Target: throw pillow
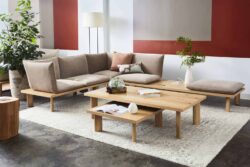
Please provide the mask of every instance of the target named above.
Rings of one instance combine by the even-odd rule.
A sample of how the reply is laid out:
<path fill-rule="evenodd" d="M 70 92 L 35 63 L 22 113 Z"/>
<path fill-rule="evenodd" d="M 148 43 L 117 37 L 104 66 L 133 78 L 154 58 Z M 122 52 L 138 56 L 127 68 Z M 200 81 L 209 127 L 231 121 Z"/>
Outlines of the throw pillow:
<path fill-rule="evenodd" d="M 133 54 L 129 53 L 131 54 L 117 53 L 113 53 L 112 56 L 112 61 L 111 70 L 113 71 L 117 71 L 119 70 L 118 65 L 125 64 L 131 64 L 133 56 Z"/>
<path fill-rule="evenodd" d="M 141 63 L 137 63 L 139 64 L 130 64 L 118 65 L 119 69 L 119 72 L 123 74 L 134 73 L 144 73 L 144 71 L 142 69 Z"/>

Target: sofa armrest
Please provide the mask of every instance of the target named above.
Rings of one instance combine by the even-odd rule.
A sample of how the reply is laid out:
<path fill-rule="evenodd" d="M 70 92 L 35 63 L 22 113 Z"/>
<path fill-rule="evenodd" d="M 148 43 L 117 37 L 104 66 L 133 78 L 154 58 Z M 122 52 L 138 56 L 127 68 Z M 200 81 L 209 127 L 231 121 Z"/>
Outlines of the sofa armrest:
<path fill-rule="evenodd" d="M 54 93 L 57 92 L 56 80 L 53 62 L 43 62 L 27 61 L 23 61 L 24 66 L 27 76 L 30 88 L 31 88 L 34 90 L 35 90 Z"/>

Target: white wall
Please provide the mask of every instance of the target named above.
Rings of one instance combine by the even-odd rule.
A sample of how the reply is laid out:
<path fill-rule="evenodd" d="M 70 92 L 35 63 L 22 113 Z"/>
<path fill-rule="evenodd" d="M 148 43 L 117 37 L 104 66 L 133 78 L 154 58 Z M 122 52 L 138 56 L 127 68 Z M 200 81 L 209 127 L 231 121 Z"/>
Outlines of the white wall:
<path fill-rule="evenodd" d="M 40 32 L 43 37 L 41 40 L 40 48 L 54 48 L 54 25 L 53 8 L 53 0 L 40 0 L 40 23 L 41 21 L 40 28 Z"/>
<path fill-rule="evenodd" d="M 212 0 L 157 0 L 157 2 L 154 0 L 134 0 L 134 39 L 139 40 L 176 40 L 180 36 L 184 36 L 189 37 L 194 40 L 203 41 L 211 41 L 211 32 Z"/>
<path fill-rule="evenodd" d="M 89 33 L 88 28 L 84 27 L 83 26 L 83 21 L 84 21 L 82 17 L 83 13 L 88 12 L 103 12 L 103 0 L 78 0 L 78 32 L 79 36 L 78 43 L 79 50 L 84 51 L 82 52 L 88 53 L 89 51 Z M 95 28 L 91 28 L 91 33 L 90 31 L 91 37 L 91 44 L 90 42 L 91 48 L 91 53 L 96 53 L 97 51 L 97 29 Z M 104 50 L 104 35 L 103 28 L 99 28 L 99 52 L 103 52 Z"/>
<path fill-rule="evenodd" d="M 1 0 L 0 10 L 0 14 L 7 13 L 8 13 L 8 0 Z M 0 32 L 4 27 L 4 25 L 1 21 L 0 24 Z"/>
<path fill-rule="evenodd" d="M 15 10 L 17 6 L 17 1 L 19 0 L 9 0 L 8 3 L 8 9 L 9 13 L 13 14 L 13 18 L 16 19 L 20 18 L 19 17 L 19 16 Z M 31 0 L 32 7 L 32 11 L 36 13 L 38 13 L 35 17 L 34 21 L 39 22 L 40 20 L 40 5 L 39 0 Z M 38 39 L 37 42 L 38 45 L 40 45 L 40 39 Z M 40 24 L 38 27 L 38 28 L 40 32 Z"/>
<path fill-rule="evenodd" d="M 109 24 L 110 30 L 110 51 L 112 52 L 116 51 L 121 52 L 132 52 L 133 50 L 133 0 L 110 0 L 110 7 L 109 5 L 110 11 L 110 26 Z"/>

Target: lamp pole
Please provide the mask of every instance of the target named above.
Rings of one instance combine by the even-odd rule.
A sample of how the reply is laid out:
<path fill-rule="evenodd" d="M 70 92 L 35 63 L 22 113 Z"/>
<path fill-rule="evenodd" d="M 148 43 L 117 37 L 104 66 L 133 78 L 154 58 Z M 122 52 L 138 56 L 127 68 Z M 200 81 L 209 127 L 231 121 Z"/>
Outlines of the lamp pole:
<path fill-rule="evenodd" d="M 90 27 L 88 27 L 89 33 L 89 55 L 91 52 L 91 40 Z"/>
<path fill-rule="evenodd" d="M 99 53 L 99 39 L 98 26 L 97 27 L 97 53 Z"/>

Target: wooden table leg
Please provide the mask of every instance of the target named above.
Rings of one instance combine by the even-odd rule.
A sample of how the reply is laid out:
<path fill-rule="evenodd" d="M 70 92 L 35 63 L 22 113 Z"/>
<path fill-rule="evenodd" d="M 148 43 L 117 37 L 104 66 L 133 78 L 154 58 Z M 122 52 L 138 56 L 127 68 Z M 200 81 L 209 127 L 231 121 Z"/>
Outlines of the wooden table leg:
<path fill-rule="evenodd" d="M 179 139 L 181 138 L 181 112 L 176 112 L 176 138 Z"/>
<path fill-rule="evenodd" d="M 235 105 L 240 105 L 240 95 L 239 93 L 236 97 L 235 95 L 234 101 Z"/>
<path fill-rule="evenodd" d="M 95 131 L 98 132 L 102 132 L 102 116 L 95 115 L 94 117 L 95 127 Z"/>
<path fill-rule="evenodd" d="M 52 96 L 50 99 L 50 108 L 51 112 L 54 112 L 54 98 Z"/>
<path fill-rule="evenodd" d="M 162 112 L 163 111 L 159 112 L 155 115 L 155 127 L 163 127 L 163 121 Z"/>
<path fill-rule="evenodd" d="M 231 98 L 230 97 L 226 97 L 226 105 L 225 110 L 228 112 L 230 112 L 231 104 Z"/>
<path fill-rule="evenodd" d="M 136 124 L 132 124 L 132 142 L 136 142 L 136 135 L 137 137 L 136 128 Z"/>
<path fill-rule="evenodd" d="M 91 97 L 90 100 L 90 108 L 93 108 L 97 106 L 98 104 L 98 99 L 97 98 Z M 94 119 L 94 115 L 92 113 L 92 119 Z"/>
<path fill-rule="evenodd" d="M 33 107 L 34 106 L 33 101 L 33 95 L 27 95 L 29 94 L 26 95 L 27 105 L 29 107 Z"/>
<path fill-rule="evenodd" d="M 196 104 L 193 108 L 193 125 L 200 125 L 200 104 Z"/>

